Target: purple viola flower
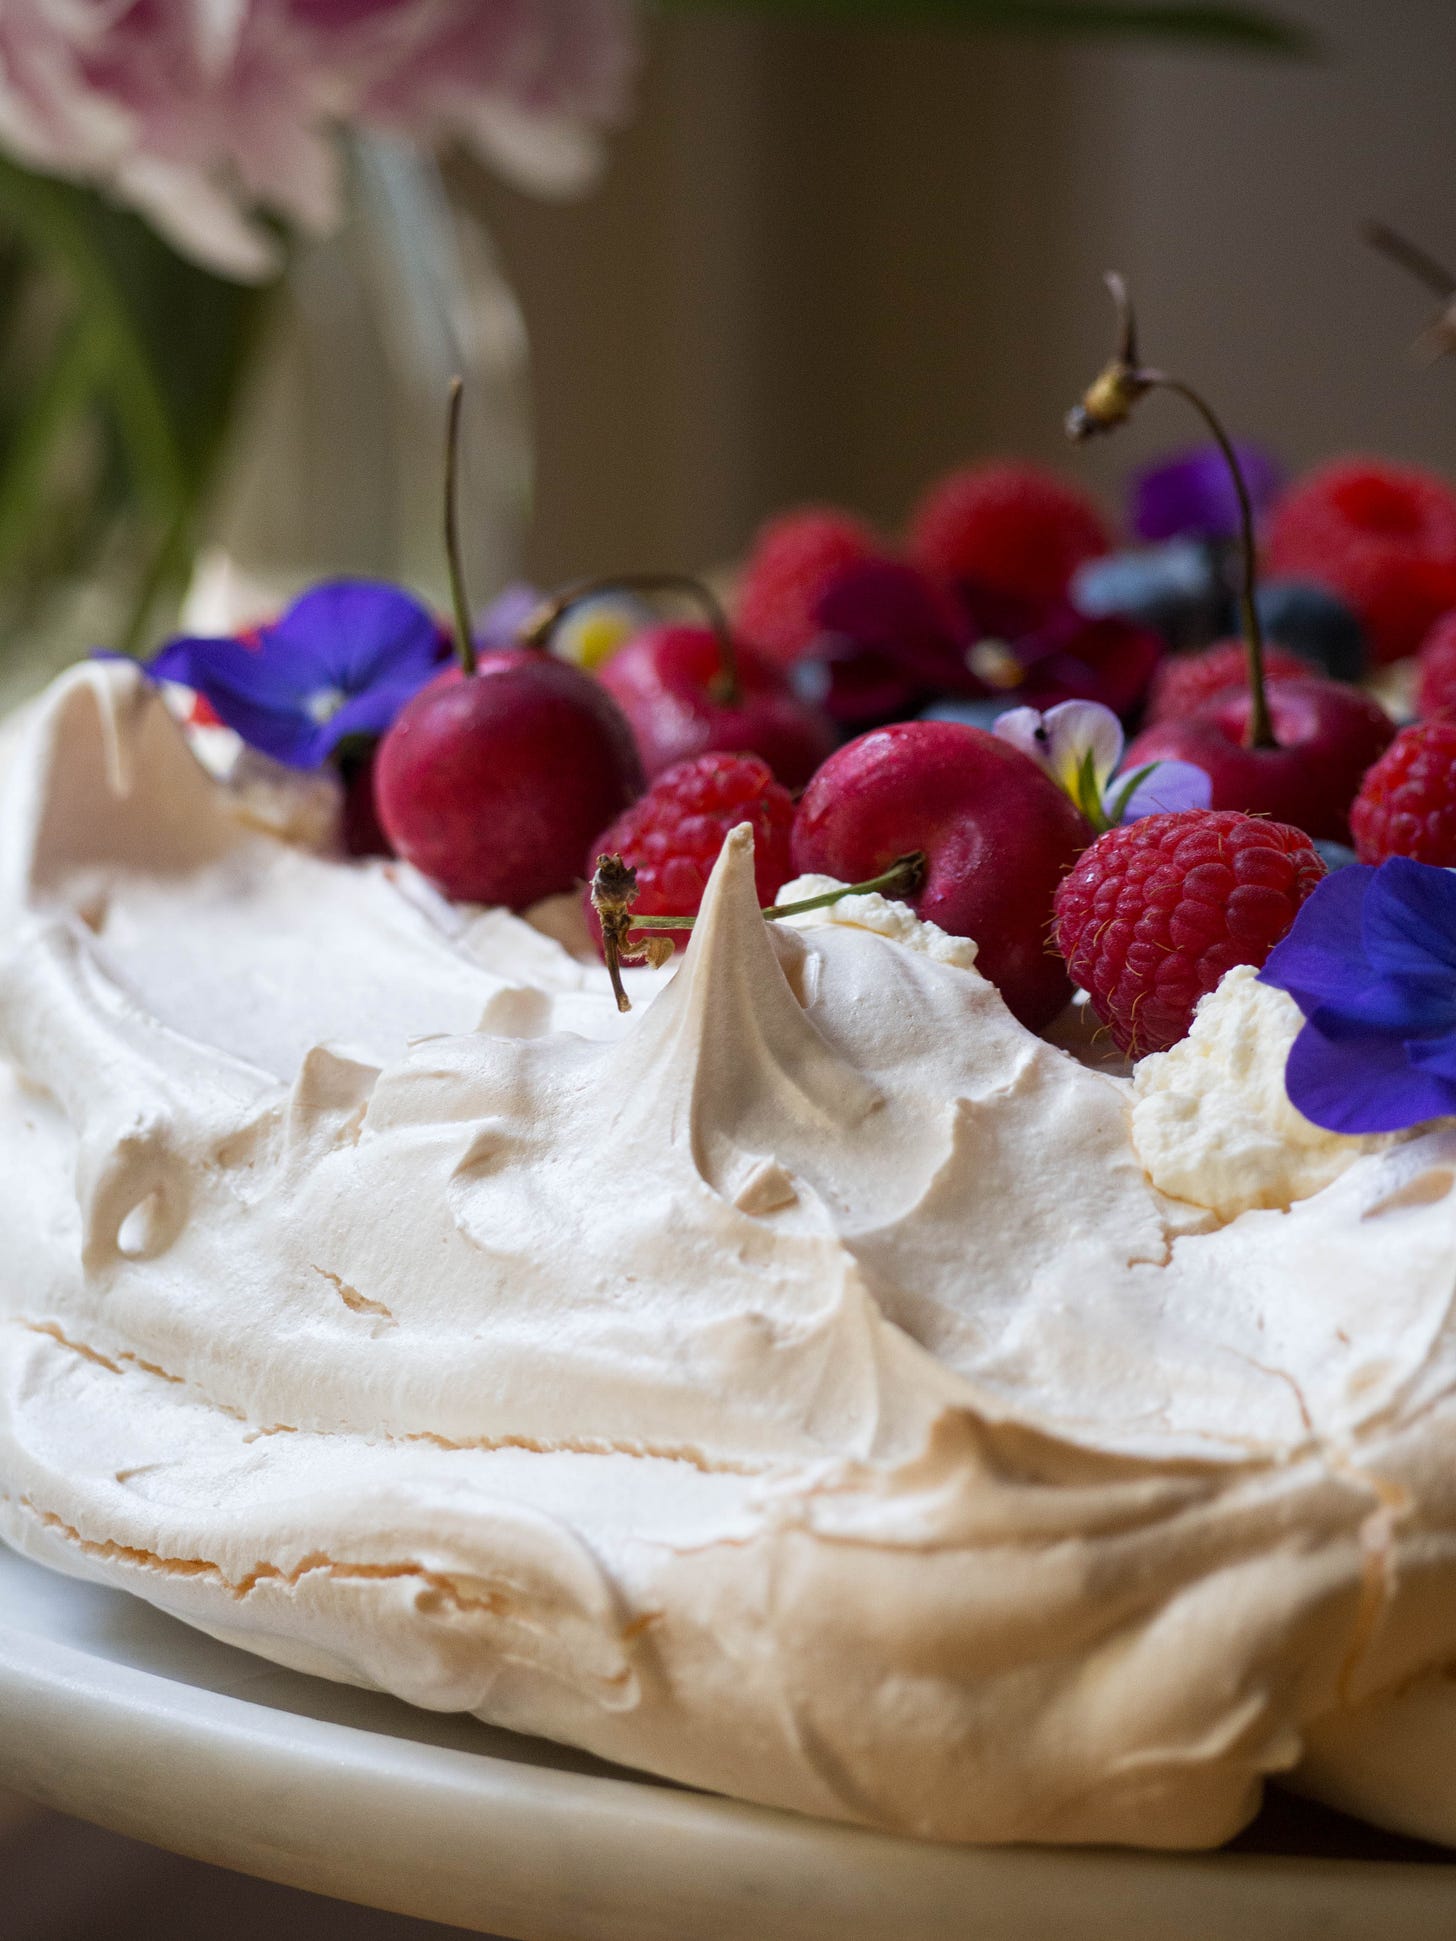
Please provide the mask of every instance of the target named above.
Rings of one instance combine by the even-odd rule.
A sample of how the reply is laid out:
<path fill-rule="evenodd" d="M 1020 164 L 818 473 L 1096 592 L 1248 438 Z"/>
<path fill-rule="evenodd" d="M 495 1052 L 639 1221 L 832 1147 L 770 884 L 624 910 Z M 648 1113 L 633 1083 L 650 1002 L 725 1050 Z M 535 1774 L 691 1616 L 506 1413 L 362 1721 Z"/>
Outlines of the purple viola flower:
<path fill-rule="evenodd" d="M 1456 872 L 1395 856 L 1376 867 L 1355 864 L 1326 877 L 1302 906 L 1289 932 L 1271 953 L 1259 976 L 1294 997 L 1306 1020 L 1287 1060 L 1286 1085 L 1292 1104 L 1314 1124 L 1344 1134 L 1385 1133 L 1456 1114 Z"/>
<path fill-rule="evenodd" d="M 180 683 L 206 698 L 221 721 L 252 745 L 285 765 L 301 769 L 319 769 L 347 739 L 381 737 L 403 707 L 451 656 L 450 635 L 426 607 L 396 586 L 363 580 L 336 580 L 309 589 L 276 620 L 239 637 L 174 639 L 147 663 L 152 678 Z"/>
<path fill-rule="evenodd" d="M 815 605 L 820 635 L 814 657 L 824 670 L 818 700 L 834 718 L 852 727 L 903 716 L 938 698 L 984 699 L 998 695 L 1044 708 L 1071 697 L 1102 700 L 1121 714 L 1134 708 L 1145 692 L 1162 650 L 1155 634 L 1117 618 L 1091 619 L 1066 605 L 1041 610 L 970 584 L 950 585 L 901 560 L 883 557 L 853 563 L 835 574 Z"/>
<path fill-rule="evenodd" d="M 1134 474 L 1129 491 L 1129 524 L 1136 535 L 1146 542 L 1156 542 L 1184 536 L 1201 539 L 1233 539 L 1239 532 L 1239 507 L 1225 459 L 1217 446 L 1211 443 L 1182 451 Z M 1269 451 L 1249 441 L 1235 441 L 1235 451 L 1248 488 L 1256 518 L 1270 509 L 1285 484 L 1283 469 Z"/>

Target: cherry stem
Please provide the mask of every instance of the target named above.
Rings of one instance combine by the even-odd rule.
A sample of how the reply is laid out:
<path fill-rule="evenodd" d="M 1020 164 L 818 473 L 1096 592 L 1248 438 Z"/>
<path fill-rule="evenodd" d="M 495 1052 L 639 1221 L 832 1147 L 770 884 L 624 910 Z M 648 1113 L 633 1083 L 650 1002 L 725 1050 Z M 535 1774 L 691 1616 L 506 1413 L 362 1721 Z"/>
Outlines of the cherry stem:
<path fill-rule="evenodd" d="M 718 646 L 720 664 L 715 696 L 727 706 L 737 706 L 742 692 L 735 644 L 726 612 L 718 598 L 704 582 L 688 574 L 672 572 L 642 572 L 603 576 L 575 582 L 549 598 L 526 623 L 519 635 L 521 645 L 545 648 L 559 622 L 575 607 L 602 594 L 617 592 L 676 593 L 695 599 L 704 610 Z"/>
<path fill-rule="evenodd" d="M 760 914 L 768 921 L 802 914 L 833 905 L 851 895 L 902 891 L 913 895 L 923 881 L 925 858 L 923 852 L 914 852 L 897 860 L 877 876 L 851 885 L 838 885 L 833 889 L 789 904 L 764 907 Z M 631 928 L 647 930 L 691 930 L 698 919 L 693 916 L 644 916 L 632 918 Z"/>
<path fill-rule="evenodd" d="M 1252 502 L 1234 446 L 1217 415 L 1199 393 L 1176 376 L 1141 365 L 1134 312 L 1123 277 L 1109 272 L 1106 281 L 1118 313 L 1118 339 L 1115 354 L 1066 418 L 1067 435 L 1076 443 L 1125 425 L 1138 401 L 1155 387 L 1177 393 L 1198 413 L 1218 447 L 1232 482 L 1239 511 L 1242 581 L 1239 600 L 1251 705 L 1244 745 L 1253 748 L 1277 748 L 1267 697 L 1263 630 L 1257 608 L 1257 550 Z"/>
<path fill-rule="evenodd" d="M 629 932 L 692 931 L 697 916 L 634 916 L 630 907 L 636 895 L 636 872 L 618 855 L 600 855 L 590 888 L 591 902 L 601 925 L 604 956 L 619 1012 L 628 1012 L 632 1008 L 620 975 L 620 962 L 657 958 L 650 938 L 643 946 L 630 943 Z M 915 894 L 924 883 L 926 860 L 924 852 L 917 851 L 898 858 L 877 876 L 788 903 L 761 908 L 764 920 L 778 920 L 829 907 L 850 896 L 876 893 L 906 896 Z"/>
<path fill-rule="evenodd" d="M 470 606 L 466 590 L 458 527 L 459 434 L 464 385 L 461 377 L 457 375 L 451 379 L 448 398 L 444 470 L 444 538 L 455 621 L 458 654 L 464 673 L 472 676 L 478 668 Z"/>
<path fill-rule="evenodd" d="M 1136 376 L 1146 387 L 1167 389 L 1182 397 L 1200 415 L 1223 456 L 1233 485 L 1239 510 L 1242 577 L 1239 602 L 1252 706 L 1244 744 L 1252 748 L 1272 748 L 1277 746 L 1268 704 L 1263 630 L 1257 606 L 1257 548 L 1252 500 L 1233 443 L 1215 413 L 1197 391 L 1186 383 L 1160 371 L 1139 369 Z"/>
<path fill-rule="evenodd" d="M 1392 227 L 1380 221 L 1371 221 L 1364 225 L 1362 236 L 1367 243 L 1404 269 L 1444 302 L 1456 296 L 1456 275 L 1419 245 Z"/>

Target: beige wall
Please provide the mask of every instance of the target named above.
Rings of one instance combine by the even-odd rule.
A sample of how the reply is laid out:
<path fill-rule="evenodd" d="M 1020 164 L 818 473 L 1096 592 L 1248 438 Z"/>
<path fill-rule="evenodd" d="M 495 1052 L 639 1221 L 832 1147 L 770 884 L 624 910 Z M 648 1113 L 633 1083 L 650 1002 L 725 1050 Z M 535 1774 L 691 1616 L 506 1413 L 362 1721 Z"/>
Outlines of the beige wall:
<path fill-rule="evenodd" d="M 632 563 L 682 564 L 730 556 L 765 511 L 800 495 L 836 496 L 892 521 L 934 469 L 979 451 L 1012 448 L 1064 461 L 1109 491 L 1134 455 L 1192 434 L 1172 403 L 1159 401 L 1127 442 L 1079 457 L 1061 451 L 1060 413 L 1108 347 L 1102 268 L 1125 268 L 1141 300 L 1146 352 L 1205 386 L 1240 430 L 1263 434 L 1296 461 L 1361 445 L 1456 467 L 1456 366 L 1418 374 L 1403 355 L 1428 308 L 1420 292 L 1354 240 L 1359 220 L 1379 211 L 1456 258 L 1456 3 L 1439 0 L 1282 0 L 1321 35 L 1325 58 L 1306 65 L 1156 49 L 777 26 L 712 13 L 656 25 L 638 120 L 619 143 L 605 189 L 579 207 L 543 210 L 492 184 L 477 185 L 526 308 L 536 359 L 539 491 L 530 565 L 544 578 Z"/>

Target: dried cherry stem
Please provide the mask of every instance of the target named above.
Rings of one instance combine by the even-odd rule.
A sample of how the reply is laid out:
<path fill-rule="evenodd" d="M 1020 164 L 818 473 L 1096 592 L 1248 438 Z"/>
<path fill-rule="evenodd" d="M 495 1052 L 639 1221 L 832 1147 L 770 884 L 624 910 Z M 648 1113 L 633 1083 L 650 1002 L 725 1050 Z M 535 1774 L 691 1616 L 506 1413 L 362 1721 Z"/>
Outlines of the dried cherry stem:
<path fill-rule="evenodd" d="M 1135 318 L 1123 278 L 1111 272 L 1106 279 L 1119 313 L 1119 340 L 1115 354 L 1066 419 L 1067 434 L 1075 443 L 1116 428 L 1128 421 L 1135 404 L 1152 389 L 1175 392 L 1197 412 L 1215 442 L 1227 467 L 1238 505 L 1242 572 L 1239 603 L 1251 705 L 1245 744 L 1251 748 L 1277 747 L 1268 704 L 1263 631 L 1257 608 L 1257 550 L 1252 502 L 1234 446 L 1218 416 L 1194 388 L 1171 374 L 1142 365 L 1138 355 Z"/>
<path fill-rule="evenodd" d="M 448 397 L 444 468 L 444 540 L 455 621 L 457 652 L 464 671 L 468 676 L 476 673 L 477 661 L 470 606 L 466 590 L 459 536 L 458 511 L 459 434 L 464 385 L 461 376 L 451 378 Z"/>
<path fill-rule="evenodd" d="M 646 961 L 658 967 L 672 955 L 671 942 L 661 933 L 693 929 L 696 916 L 632 915 L 637 889 L 636 872 L 618 853 L 599 855 L 589 893 L 601 927 L 603 951 L 618 1010 L 624 1013 L 632 1009 L 620 976 L 620 964 Z M 926 858 L 919 850 L 899 858 L 877 876 L 788 903 L 764 907 L 760 913 L 767 920 L 777 920 L 828 907 L 851 895 L 878 893 L 904 897 L 914 895 L 924 882 Z M 629 934 L 633 931 L 658 933 L 633 942 Z"/>
<path fill-rule="evenodd" d="M 1372 221 L 1365 225 L 1362 233 L 1365 241 L 1406 271 L 1437 297 L 1443 307 L 1413 347 L 1422 362 L 1433 362 L 1445 355 L 1456 353 L 1456 275 L 1418 244 L 1384 222 Z"/>
<path fill-rule="evenodd" d="M 735 644 L 726 612 L 711 588 L 693 575 L 674 572 L 640 572 L 602 576 L 574 582 L 549 598 L 526 622 L 518 637 L 521 645 L 545 648 L 559 622 L 577 605 L 607 592 L 677 593 L 693 599 L 702 607 L 717 643 L 720 666 L 715 684 L 716 698 L 728 706 L 736 706 L 741 698 L 741 684 Z"/>

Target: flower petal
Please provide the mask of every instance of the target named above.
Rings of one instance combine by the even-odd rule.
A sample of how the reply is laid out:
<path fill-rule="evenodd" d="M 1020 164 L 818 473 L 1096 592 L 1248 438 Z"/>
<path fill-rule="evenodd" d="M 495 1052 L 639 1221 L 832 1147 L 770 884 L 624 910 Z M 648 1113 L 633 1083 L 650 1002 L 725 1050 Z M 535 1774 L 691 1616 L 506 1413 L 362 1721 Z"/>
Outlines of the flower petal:
<path fill-rule="evenodd" d="M 1171 458 L 1139 472 L 1132 481 L 1130 522 L 1139 539 L 1159 541 L 1186 535 L 1209 539 L 1237 537 L 1240 525 L 1238 499 L 1224 458 L 1217 445 L 1207 444 L 1177 453 Z M 1283 472 L 1277 461 L 1262 448 L 1247 441 L 1235 441 L 1235 450 L 1257 515 L 1271 505 L 1283 486 Z"/>
<path fill-rule="evenodd" d="M 344 579 L 321 583 L 302 594 L 265 634 L 265 657 L 317 670 L 307 689 L 330 685 L 352 697 L 380 680 L 390 681 L 410 670 L 422 681 L 449 653 L 449 643 L 433 613 L 399 587 L 382 582 Z"/>
<path fill-rule="evenodd" d="M 1076 781 L 1084 772 L 1090 755 L 1092 777 L 1099 795 L 1115 771 L 1123 753 L 1124 734 L 1116 713 L 1098 701 L 1073 699 L 1054 705 L 1044 716 L 1049 771 L 1069 793 L 1074 792 Z"/>
<path fill-rule="evenodd" d="M 309 766 L 320 766 L 343 741 L 356 737 L 375 739 L 385 734 L 403 708 L 429 681 L 421 682 L 412 670 L 393 680 L 379 681 L 344 702 L 328 720 L 315 729 Z"/>
<path fill-rule="evenodd" d="M 1382 863 L 1375 871 L 1362 911 L 1362 937 L 1366 954 L 1377 974 L 1422 979 L 1443 976 L 1448 983 L 1456 969 L 1456 872 L 1396 856 Z"/>
<path fill-rule="evenodd" d="M 1150 814 L 1209 808 L 1211 801 L 1211 779 L 1206 772 L 1192 763 L 1171 759 L 1152 764 L 1124 798 L 1125 778 L 1119 776 L 1106 792 L 1108 813 L 1121 797 L 1119 821 L 1125 825 Z"/>
<path fill-rule="evenodd" d="M 1330 999 L 1352 997 L 1368 986 L 1373 975 L 1361 937 L 1361 916 L 1370 884 L 1376 872 L 1373 866 L 1356 864 L 1328 876 L 1321 881 L 1301 907 L 1289 932 L 1274 948 L 1258 974 L 1261 980 L 1289 993 L 1307 1016 Z"/>
<path fill-rule="evenodd" d="M 1286 1065 L 1286 1086 L 1291 1103 L 1308 1119 L 1327 1130 L 1352 1135 L 1398 1131 L 1456 1113 L 1456 1079 L 1414 1066 L 1409 1046 L 1398 1037 L 1369 1034 L 1357 1037 L 1329 1036 L 1323 1028 L 1323 1014 L 1317 1011 L 1301 1030 Z"/>
<path fill-rule="evenodd" d="M 148 663 L 148 672 L 156 681 L 173 681 L 207 697 L 220 720 L 251 745 L 290 767 L 308 768 L 316 765 L 313 747 L 318 727 L 304 709 L 302 697 L 289 691 L 280 692 L 274 671 L 266 666 L 264 654 L 235 640 L 179 639 L 168 644 Z"/>

